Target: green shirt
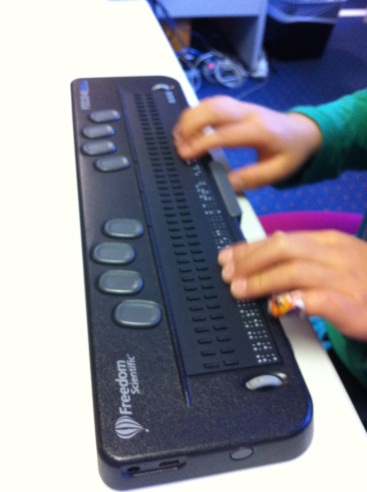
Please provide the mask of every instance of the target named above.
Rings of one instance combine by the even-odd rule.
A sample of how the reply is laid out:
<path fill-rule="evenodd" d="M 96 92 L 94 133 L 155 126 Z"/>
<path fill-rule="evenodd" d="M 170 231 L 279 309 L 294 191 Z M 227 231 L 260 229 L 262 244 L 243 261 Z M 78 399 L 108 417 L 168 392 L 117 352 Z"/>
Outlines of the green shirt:
<path fill-rule="evenodd" d="M 316 122 L 322 132 L 322 144 L 320 150 L 306 165 L 301 172 L 294 176 L 281 186 L 295 186 L 335 178 L 346 170 L 367 170 L 367 89 L 343 97 L 335 101 L 315 107 L 304 106 L 293 108 L 292 112 L 302 113 Z M 327 330 L 334 349 L 338 356 L 360 382 L 367 388 L 367 343 L 359 342 L 346 337 L 327 323 Z"/>
<path fill-rule="evenodd" d="M 301 172 L 285 183 L 287 186 L 307 184 L 327 179 L 337 178 L 344 170 L 367 170 L 367 89 L 343 97 L 333 102 L 314 107 L 310 106 L 300 106 L 292 109 L 292 112 L 302 113 L 315 121 L 320 129 L 323 137 L 321 149 L 308 163 Z"/>

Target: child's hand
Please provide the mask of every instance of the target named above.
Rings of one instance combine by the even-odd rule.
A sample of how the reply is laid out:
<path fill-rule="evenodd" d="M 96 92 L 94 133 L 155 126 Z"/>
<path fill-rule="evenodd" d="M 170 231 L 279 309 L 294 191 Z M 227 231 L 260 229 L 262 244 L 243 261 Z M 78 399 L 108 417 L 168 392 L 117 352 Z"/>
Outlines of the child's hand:
<path fill-rule="evenodd" d="M 302 296 L 306 314 L 324 317 L 346 336 L 367 341 L 367 243 L 350 235 L 334 231 L 323 231 L 319 232 L 277 233 L 267 239 L 252 243 L 239 243 L 221 250 L 218 260 L 222 268 L 222 279 L 230 285 L 233 296 L 238 299 L 250 299 L 288 291 L 299 291 Z"/>
<path fill-rule="evenodd" d="M 251 165 L 229 173 L 229 178 L 234 189 L 237 192 L 281 181 L 289 177 L 302 167 L 305 161 L 317 150 L 321 143 L 321 134 L 316 124 L 310 119 L 300 114 L 294 113 L 286 114 L 268 109 L 261 106 L 246 103 L 224 96 L 219 96 L 205 100 L 194 108 L 185 109 L 173 132 L 178 153 L 184 159 L 190 160 L 202 156 L 210 150 L 219 147 L 248 147 L 256 149 L 258 156 L 258 165 Z"/>

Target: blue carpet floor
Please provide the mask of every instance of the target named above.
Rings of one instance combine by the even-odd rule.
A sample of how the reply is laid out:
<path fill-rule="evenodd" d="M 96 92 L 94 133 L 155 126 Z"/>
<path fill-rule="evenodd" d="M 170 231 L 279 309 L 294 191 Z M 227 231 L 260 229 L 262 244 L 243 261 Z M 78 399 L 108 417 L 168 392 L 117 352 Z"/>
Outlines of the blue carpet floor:
<path fill-rule="evenodd" d="M 218 94 L 226 94 L 241 100 L 264 105 L 277 110 L 286 110 L 295 105 L 302 104 L 319 104 L 329 101 L 356 90 L 367 87 L 367 24 L 362 17 L 340 17 L 334 27 L 321 57 L 296 61 L 282 61 L 269 56 L 269 77 L 265 80 L 248 79 L 243 87 L 233 90 L 204 80 L 197 92 L 199 99 Z M 276 212 L 306 210 L 319 210 L 363 213 L 367 208 L 367 173 L 347 171 L 337 179 L 294 189 L 278 190 L 268 187 L 246 193 L 258 215 Z M 236 168 L 254 160 L 257 156 L 252 149 L 229 149 L 226 153 L 230 166 Z M 210 43 L 210 35 L 206 36 L 204 28 L 205 39 Z M 354 1 L 354 6 L 363 0 L 347 0 Z"/>

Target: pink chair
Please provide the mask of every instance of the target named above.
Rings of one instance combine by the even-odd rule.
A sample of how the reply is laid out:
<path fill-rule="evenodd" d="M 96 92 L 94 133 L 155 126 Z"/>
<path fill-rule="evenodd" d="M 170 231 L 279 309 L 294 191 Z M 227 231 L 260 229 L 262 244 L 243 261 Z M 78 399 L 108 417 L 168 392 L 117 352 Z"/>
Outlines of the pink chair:
<path fill-rule="evenodd" d="M 277 213 L 259 216 L 259 219 L 267 235 L 271 234 L 278 230 L 285 231 L 310 230 L 333 229 L 352 234 L 356 234 L 362 219 L 364 215 L 356 213 L 333 212 L 323 211 L 298 211 L 294 212 Z"/>

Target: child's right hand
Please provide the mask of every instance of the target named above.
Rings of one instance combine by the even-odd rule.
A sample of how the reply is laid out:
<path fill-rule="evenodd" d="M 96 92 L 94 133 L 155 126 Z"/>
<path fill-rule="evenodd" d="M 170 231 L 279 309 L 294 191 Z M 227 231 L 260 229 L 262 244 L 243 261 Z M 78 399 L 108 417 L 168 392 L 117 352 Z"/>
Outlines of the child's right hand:
<path fill-rule="evenodd" d="M 228 176 L 235 191 L 240 192 L 246 189 L 252 189 L 282 181 L 290 177 L 299 170 L 310 157 L 317 151 L 321 144 L 321 133 L 317 125 L 310 119 L 303 115 L 295 113 L 281 113 L 258 105 L 242 102 L 226 96 L 217 96 L 203 101 L 196 107 L 186 109 L 182 114 L 173 131 L 177 151 L 182 158 L 188 160 L 200 157 L 212 149 L 219 147 L 247 147 L 254 148 L 258 155 L 258 162 L 235 171 L 231 171 Z"/>

